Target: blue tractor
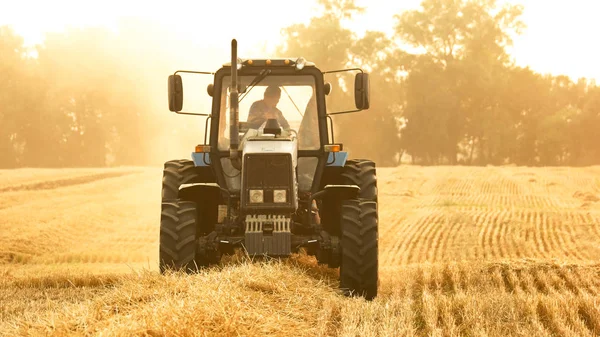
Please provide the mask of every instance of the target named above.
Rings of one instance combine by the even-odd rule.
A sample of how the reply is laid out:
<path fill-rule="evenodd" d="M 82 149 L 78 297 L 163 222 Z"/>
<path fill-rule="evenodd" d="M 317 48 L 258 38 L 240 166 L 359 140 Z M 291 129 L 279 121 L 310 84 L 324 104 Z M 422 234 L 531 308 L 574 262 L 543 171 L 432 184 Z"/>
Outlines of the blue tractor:
<path fill-rule="evenodd" d="M 169 160 L 164 165 L 162 191 L 159 261 L 161 273 L 178 269 L 190 272 L 218 263 L 224 254 L 234 254 L 237 249 L 242 249 L 251 256 L 287 257 L 302 250 L 330 268 L 339 268 L 340 287 L 347 294 L 372 300 L 378 293 L 378 206 L 376 168 L 374 162 L 366 159 L 350 159 L 342 144 L 334 142 L 332 115 L 369 109 L 369 75 L 359 68 L 323 72 L 305 58 L 257 59 L 238 59 L 237 42 L 234 38 L 231 45 L 231 60 L 215 72 L 178 71 L 168 77 L 169 110 L 182 114 L 191 113 L 183 111 L 183 85 L 180 73 L 208 74 L 213 78 L 206 90 L 212 98 L 212 112 L 200 115 L 206 116 L 204 144 L 197 145 L 191 159 Z M 331 84 L 324 81 L 324 74 L 345 71 L 355 72 L 354 91 L 355 110 L 327 112 L 326 97 L 331 91 Z"/>

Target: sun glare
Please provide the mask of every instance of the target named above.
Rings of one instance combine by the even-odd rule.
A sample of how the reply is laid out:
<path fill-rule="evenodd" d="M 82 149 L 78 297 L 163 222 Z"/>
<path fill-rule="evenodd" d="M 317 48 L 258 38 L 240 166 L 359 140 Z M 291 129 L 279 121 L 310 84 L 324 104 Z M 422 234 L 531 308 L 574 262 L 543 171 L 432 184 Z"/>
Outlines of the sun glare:
<path fill-rule="evenodd" d="M 593 36 L 596 32 L 600 32 L 600 23 L 597 19 L 597 14 L 600 10 L 600 3 L 596 1 L 580 0 L 568 1 L 538 1 L 512 0 L 511 3 L 519 3 L 524 5 L 524 13 L 522 18 L 527 27 L 521 36 L 516 39 L 512 50 L 512 54 L 518 65 L 529 66 L 536 71 L 544 73 L 551 73 L 555 75 L 564 74 L 575 80 L 581 77 L 594 78 L 600 81 L 600 67 L 597 62 L 600 58 L 600 49 L 598 49 Z"/>
<path fill-rule="evenodd" d="M 176 34 L 178 38 L 212 50 L 223 50 L 222 58 L 226 59 L 231 38 L 237 38 L 244 57 L 255 57 L 274 52 L 274 46 L 280 42 L 280 29 L 295 23 L 307 23 L 311 16 L 319 14 L 316 1 L 296 3 L 292 9 L 278 1 L 266 0 L 254 0 L 250 5 L 246 2 L 236 2 L 233 8 L 226 2 L 179 1 L 166 3 L 150 3 L 138 1 L 88 1 L 59 0 L 55 1 L 22 1 L 4 5 L 0 14 L 0 25 L 12 25 L 30 47 L 43 42 L 45 33 L 63 31 L 66 27 L 100 26 L 113 30 L 117 29 L 119 20 L 135 17 L 155 22 Z M 522 36 L 517 37 L 510 51 L 519 66 L 529 66 L 534 70 L 544 73 L 565 74 L 573 78 L 586 77 L 600 79 L 600 67 L 596 65 L 600 57 L 600 51 L 592 42 L 590 33 L 600 31 L 600 22 L 595 19 L 599 4 L 593 1 L 577 0 L 568 2 L 523 0 L 503 0 L 506 2 L 525 5 L 523 19 L 527 26 Z M 357 5 L 366 7 L 366 12 L 352 20 L 348 25 L 360 35 L 367 30 L 378 30 L 392 35 L 394 23 L 393 14 L 419 6 L 420 0 L 393 2 L 382 0 L 356 0 Z M 266 14 L 275 11 L 277 15 Z"/>

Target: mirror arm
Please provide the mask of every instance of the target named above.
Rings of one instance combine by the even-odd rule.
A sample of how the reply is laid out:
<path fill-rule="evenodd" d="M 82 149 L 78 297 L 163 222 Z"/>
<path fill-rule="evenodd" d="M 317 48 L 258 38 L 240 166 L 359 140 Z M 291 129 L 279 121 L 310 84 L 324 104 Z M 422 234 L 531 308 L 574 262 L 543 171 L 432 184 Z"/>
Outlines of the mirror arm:
<path fill-rule="evenodd" d="M 331 143 L 334 144 L 335 144 L 334 135 L 334 130 L 333 121 L 331 117 L 331 116 L 328 115 L 326 116 L 329 122 L 330 122 L 331 128 Z"/>
<path fill-rule="evenodd" d="M 331 115 L 344 114 L 349 113 L 356 112 L 364 110 L 365 109 L 358 109 L 354 110 L 342 111 L 329 113 L 327 114 L 328 116 Z"/>
<path fill-rule="evenodd" d="M 215 74 L 214 72 L 210 72 L 194 71 L 180 70 L 178 70 L 174 72 L 174 76 L 175 75 L 179 73 L 184 73 L 201 74 L 213 75 Z"/>
<path fill-rule="evenodd" d="M 350 68 L 348 69 L 336 70 L 326 71 L 322 72 L 322 74 L 333 73 L 345 72 L 350 71 L 358 71 L 362 73 L 364 73 L 364 71 L 360 68 Z"/>
<path fill-rule="evenodd" d="M 199 113 L 183 112 L 180 111 L 175 113 L 179 114 L 188 115 L 205 116 L 212 116 L 209 114 L 203 113 Z"/>
<path fill-rule="evenodd" d="M 212 117 L 210 114 L 206 119 L 205 123 L 204 136 L 204 145 L 207 145 L 207 132 L 209 124 L 209 119 L 210 121 Z"/>

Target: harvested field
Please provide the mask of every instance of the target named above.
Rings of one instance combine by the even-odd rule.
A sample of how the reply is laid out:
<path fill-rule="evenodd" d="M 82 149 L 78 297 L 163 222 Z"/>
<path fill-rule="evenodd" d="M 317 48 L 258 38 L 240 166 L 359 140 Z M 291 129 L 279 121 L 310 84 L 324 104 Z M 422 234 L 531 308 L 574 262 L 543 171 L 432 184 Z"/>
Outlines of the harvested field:
<path fill-rule="evenodd" d="M 380 208 L 380 296 L 373 302 L 342 297 L 337 289 L 337 271 L 318 266 L 312 258 L 300 254 L 284 261 L 251 262 L 240 256 L 224 259 L 220 267 L 194 275 L 157 275 L 161 168 L 80 169 L 60 170 L 0 170 L 0 335 L 186 336 L 197 335 L 400 336 L 600 336 L 600 180 L 600 167 L 574 168 L 476 167 L 404 167 L 378 170 Z"/>

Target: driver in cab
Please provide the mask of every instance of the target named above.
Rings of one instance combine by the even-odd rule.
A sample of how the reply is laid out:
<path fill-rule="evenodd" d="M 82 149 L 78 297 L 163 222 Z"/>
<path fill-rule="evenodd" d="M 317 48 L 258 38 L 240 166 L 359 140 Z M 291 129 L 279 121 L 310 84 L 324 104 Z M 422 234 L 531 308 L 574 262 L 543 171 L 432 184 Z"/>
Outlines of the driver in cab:
<path fill-rule="evenodd" d="M 277 86 L 268 86 L 265 90 L 263 99 L 254 102 L 250 108 L 247 123 L 250 128 L 258 129 L 269 119 L 276 119 L 280 125 L 284 130 L 289 130 L 290 126 L 280 110 L 276 107 L 279 102 L 281 95 L 281 89 Z"/>

